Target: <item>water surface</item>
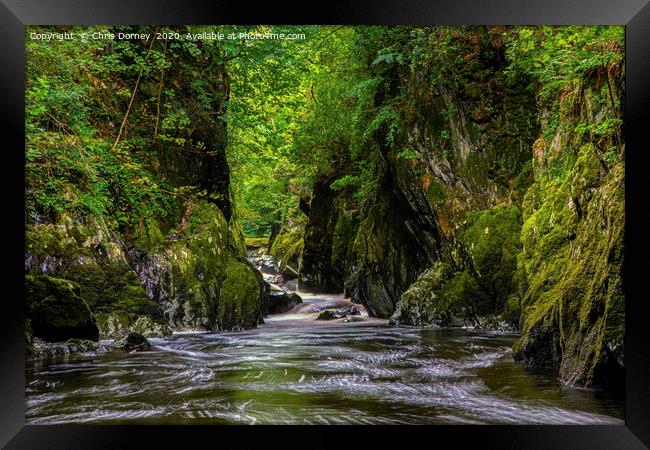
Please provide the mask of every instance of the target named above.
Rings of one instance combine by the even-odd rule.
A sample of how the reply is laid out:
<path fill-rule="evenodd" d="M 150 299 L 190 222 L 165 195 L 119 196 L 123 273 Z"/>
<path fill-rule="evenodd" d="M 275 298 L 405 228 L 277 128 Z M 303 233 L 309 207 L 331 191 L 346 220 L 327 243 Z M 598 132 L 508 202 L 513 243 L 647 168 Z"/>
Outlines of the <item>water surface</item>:
<path fill-rule="evenodd" d="M 269 317 L 261 328 L 242 332 L 199 333 L 179 333 L 168 339 L 151 339 L 155 351 L 129 354 L 121 351 L 99 352 L 46 362 L 29 362 L 26 370 L 27 422 L 31 424 L 82 423 L 113 424 L 563 424 L 623 424 L 623 401 L 599 391 L 564 387 L 551 375 L 529 374 L 513 361 L 511 348 L 517 336 L 461 329 L 441 330 L 387 326 L 386 321 L 369 318 L 363 310 L 361 322 L 345 323 L 341 320 L 326 322 L 314 320 L 320 310 L 350 304 L 343 297 L 303 294 L 305 303 L 286 314 Z"/>

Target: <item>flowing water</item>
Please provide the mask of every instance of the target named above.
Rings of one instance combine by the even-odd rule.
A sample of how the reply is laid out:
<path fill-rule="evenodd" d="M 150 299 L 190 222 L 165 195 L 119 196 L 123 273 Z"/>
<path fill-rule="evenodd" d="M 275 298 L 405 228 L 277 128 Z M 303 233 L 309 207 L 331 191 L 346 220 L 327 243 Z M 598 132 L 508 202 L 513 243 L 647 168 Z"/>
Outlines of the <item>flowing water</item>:
<path fill-rule="evenodd" d="M 268 317 L 261 328 L 242 332 L 196 333 L 175 334 L 169 339 L 151 339 L 155 351 L 128 354 L 117 350 L 79 355 L 57 360 L 29 362 L 26 370 L 27 422 L 32 424 L 81 423 L 116 424 L 130 423 L 147 424 L 503 424 L 622 424 L 623 401 L 598 391 L 563 387 L 552 376 L 526 373 L 512 358 L 511 348 L 517 336 L 460 329 L 442 330 L 387 326 L 386 321 L 370 318 L 363 310 L 360 322 L 344 323 L 342 319 L 327 322 L 314 320 L 320 310 L 350 304 L 340 296 L 303 294 L 304 303 L 285 314 Z"/>

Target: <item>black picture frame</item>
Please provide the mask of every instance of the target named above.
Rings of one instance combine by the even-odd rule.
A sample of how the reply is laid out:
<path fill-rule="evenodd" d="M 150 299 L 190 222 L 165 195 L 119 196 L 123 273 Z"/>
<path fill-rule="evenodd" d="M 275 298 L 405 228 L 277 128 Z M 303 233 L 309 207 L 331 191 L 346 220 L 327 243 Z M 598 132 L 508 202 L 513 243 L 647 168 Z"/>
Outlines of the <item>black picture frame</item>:
<path fill-rule="evenodd" d="M 228 438 L 239 440 L 245 446 L 266 445 L 276 440 L 277 427 L 129 426 L 99 426 L 73 425 L 43 426 L 25 425 L 25 396 L 23 290 L 24 216 L 24 26 L 43 24 L 359 24 L 617 24 L 626 26 L 626 99 L 625 104 L 626 172 L 625 290 L 626 294 L 626 413 L 625 426 L 423 426 L 402 430 L 391 427 L 338 427 L 334 433 L 326 427 L 281 427 L 292 439 L 280 441 L 282 445 L 294 443 L 301 446 L 328 441 L 332 445 L 371 434 L 392 437 L 409 445 L 437 445 L 446 441 L 455 448 L 538 449 L 642 449 L 650 446 L 650 330 L 646 323 L 649 302 L 645 296 L 644 272 L 647 268 L 648 236 L 645 175 L 650 147 L 647 132 L 650 107 L 650 5 L 647 0 L 573 0 L 525 1 L 521 0 L 363 1 L 352 4 L 292 5 L 274 2 L 253 5 L 249 2 L 134 0 L 95 2 L 80 0 L 0 0 L 0 108 L 5 131 L 2 135 L 3 205 L 2 221 L 6 230 L 2 235 L 5 278 L 0 296 L 0 347 L 3 369 L 0 374 L 0 445 L 12 449 L 35 448 L 80 448 L 183 447 L 200 439 L 212 446 L 225 443 Z"/>

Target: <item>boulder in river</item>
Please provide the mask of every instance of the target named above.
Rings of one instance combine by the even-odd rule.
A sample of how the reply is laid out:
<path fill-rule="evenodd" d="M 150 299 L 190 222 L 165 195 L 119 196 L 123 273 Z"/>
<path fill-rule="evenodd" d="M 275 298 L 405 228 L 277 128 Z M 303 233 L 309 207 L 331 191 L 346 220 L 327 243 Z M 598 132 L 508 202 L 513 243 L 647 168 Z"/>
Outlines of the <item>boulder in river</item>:
<path fill-rule="evenodd" d="M 317 320 L 331 320 L 338 319 L 350 316 L 360 315 L 360 311 L 356 307 L 352 306 L 347 306 L 337 310 L 325 310 L 321 312 L 317 318 Z"/>
<path fill-rule="evenodd" d="M 121 349 L 129 352 L 136 351 L 144 351 L 151 350 L 152 347 L 150 343 L 144 336 L 140 334 L 135 332 L 131 332 L 123 339 L 116 342 L 115 346 Z"/>
<path fill-rule="evenodd" d="M 337 317 L 334 311 L 330 310 L 325 310 L 320 313 L 316 320 L 333 320 L 338 318 L 340 317 Z"/>
<path fill-rule="evenodd" d="M 172 331 L 170 327 L 166 324 L 160 324 L 153 321 L 150 317 L 144 316 L 139 316 L 131 328 L 132 332 L 133 331 L 143 335 L 144 337 L 148 338 L 152 337 L 157 338 L 167 337 L 171 335 Z"/>
<path fill-rule="evenodd" d="M 269 314 L 279 314 L 287 312 L 295 306 L 302 303 L 302 299 L 297 293 L 292 293 L 272 291 L 270 296 L 269 305 Z"/>

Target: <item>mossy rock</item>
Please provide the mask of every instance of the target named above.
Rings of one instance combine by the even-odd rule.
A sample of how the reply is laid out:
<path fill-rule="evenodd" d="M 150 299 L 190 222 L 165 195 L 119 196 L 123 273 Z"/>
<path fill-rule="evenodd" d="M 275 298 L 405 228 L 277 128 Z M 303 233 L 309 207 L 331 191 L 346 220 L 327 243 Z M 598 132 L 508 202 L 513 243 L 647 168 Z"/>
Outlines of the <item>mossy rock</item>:
<path fill-rule="evenodd" d="M 277 260 L 280 273 L 288 279 L 296 278 L 300 272 L 302 259 L 302 254 L 304 246 L 303 230 L 300 228 L 290 229 L 283 228 L 275 239 L 269 253 Z"/>
<path fill-rule="evenodd" d="M 72 282 L 67 280 L 46 276 L 26 276 L 26 297 L 28 309 L 28 316 L 31 321 L 34 336 L 41 338 L 47 341 L 62 341 L 71 338 L 89 339 L 95 341 L 99 339 L 99 333 L 95 318 L 87 304 L 80 296 L 79 286 Z"/>
<path fill-rule="evenodd" d="M 478 315 L 501 314 L 508 298 L 515 288 L 514 284 L 517 267 L 517 256 L 521 249 L 520 237 L 521 227 L 521 212 L 516 205 L 498 205 L 484 211 L 473 213 L 468 216 L 468 222 L 464 231 L 460 233 L 460 240 L 469 259 L 467 268 L 478 288 L 471 299 L 466 297 L 467 303 L 472 305 L 474 312 Z"/>
<path fill-rule="evenodd" d="M 123 313 L 114 312 L 110 314 L 102 313 L 96 314 L 96 318 L 99 331 L 99 335 L 101 339 L 119 339 L 127 335 L 130 330 L 130 321 L 128 316 Z"/>
<path fill-rule="evenodd" d="M 131 331 L 138 333 L 142 335 L 147 338 L 155 337 L 156 338 L 168 337 L 172 334 L 172 330 L 167 324 L 163 324 L 157 323 L 149 317 L 145 316 L 141 316 L 136 319 L 131 328 Z"/>
<path fill-rule="evenodd" d="M 501 316 L 506 309 L 510 313 L 504 316 L 512 327 L 517 327 L 519 322 L 518 311 L 518 296 L 514 294 L 517 265 L 517 255 L 520 249 L 519 235 L 521 222 L 519 209 L 512 205 L 500 205 L 486 210 L 470 214 L 465 229 L 459 232 L 459 241 L 465 255 L 465 267 L 461 270 L 455 269 L 447 262 L 437 262 L 425 272 L 401 295 L 393 321 L 425 326 L 451 326 L 481 324 L 480 317 L 492 317 Z"/>
<path fill-rule="evenodd" d="M 267 237 L 246 237 L 245 240 L 245 244 L 247 248 L 252 249 L 261 248 L 265 248 L 267 247 L 269 242 L 269 238 Z"/>
<path fill-rule="evenodd" d="M 443 295 L 443 287 L 451 276 L 453 269 L 446 263 L 438 262 L 420 276 L 401 296 L 396 308 L 396 311 L 391 318 L 391 322 L 422 326 L 449 326 L 452 322 L 450 306 Z"/>
<path fill-rule="evenodd" d="M 516 356 L 530 369 L 546 369 L 555 371 L 564 383 L 581 386 L 622 386 L 624 377 L 624 304 L 623 281 L 624 232 L 624 168 L 622 160 L 616 161 L 605 170 L 592 142 L 574 148 L 575 154 L 556 153 L 547 173 L 536 174 L 536 180 L 527 193 L 524 202 L 524 224 L 522 228 L 522 239 L 524 250 L 521 254 L 518 272 L 525 288 L 521 301 L 522 336 L 514 348 Z"/>
<path fill-rule="evenodd" d="M 129 332 L 124 338 L 120 339 L 114 343 L 114 346 L 128 352 L 133 352 L 148 351 L 152 349 L 152 345 L 143 335 L 136 332 Z"/>
<path fill-rule="evenodd" d="M 227 261 L 225 276 L 219 294 L 219 302 L 216 314 L 216 324 L 219 329 L 232 329 L 238 327 L 248 328 L 257 326 L 262 318 L 262 313 L 266 306 L 262 278 L 258 271 L 247 261 L 238 259 L 231 255 Z"/>

